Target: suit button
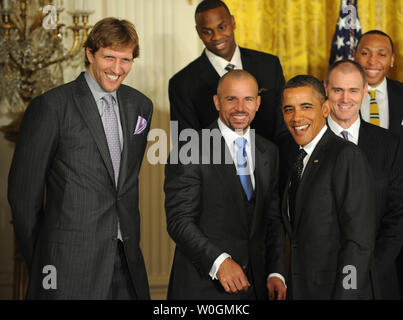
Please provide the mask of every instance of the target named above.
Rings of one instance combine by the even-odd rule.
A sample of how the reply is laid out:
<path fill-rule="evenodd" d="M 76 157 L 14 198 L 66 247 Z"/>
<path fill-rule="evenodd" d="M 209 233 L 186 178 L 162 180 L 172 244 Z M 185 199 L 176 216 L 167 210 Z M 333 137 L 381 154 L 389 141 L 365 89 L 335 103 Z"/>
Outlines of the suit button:
<path fill-rule="evenodd" d="M 242 269 L 246 270 L 247 266 L 246 265 L 242 265 Z"/>

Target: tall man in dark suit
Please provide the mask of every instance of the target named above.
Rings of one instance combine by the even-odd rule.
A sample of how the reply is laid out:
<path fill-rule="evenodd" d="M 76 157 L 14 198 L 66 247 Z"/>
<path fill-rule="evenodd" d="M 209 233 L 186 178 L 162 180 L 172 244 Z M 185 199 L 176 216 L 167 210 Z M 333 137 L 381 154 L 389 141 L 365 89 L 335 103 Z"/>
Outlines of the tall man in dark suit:
<path fill-rule="evenodd" d="M 28 268 L 30 278 L 27 297 L 35 299 L 149 299 L 149 289 L 144 261 L 139 246 L 140 218 L 138 206 L 138 176 L 146 145 L 152 113 L 152 102 L 138 91 L 122 84 L 139 52 L 138 37 L 133 25 L 127 21 L 107 17 L 97 23 L 89 34 L 85 47 L 87 70 L 74 81 L 53 89 L 34 99 L 27 109 L 23 119 L 10 171 L 8 196 L 12 211 L 16 237 Z M 53 274 L 46 274 L 53 269 Z"/>
<path fill-rule="evenodd" d="M 278 187 L 278 152 L 275 145 L 250 130 L 250 125 L 260 104 L 257 82 L 254 77 L 244 70 L 234 70 L 224 76 L 219 82 L 214 101 L 219 114 L 219 119 L 213 122 L 209 128 L 200 133 L 199 138 L 192 141 L 199 152 L 196 160 L 188 164 L 176 164 L 169 162 L 166 167 L 164 188 L 166 196 L 165 203 L 168 233 L 177 244 L 172 268 L 168 292 L 168 299 L 273 299 L 284 299 L 286 291 L 283 275 L 285 271 L 285 235 L 280 213 Z"/>
<path fill-rule="evenodd" d="M 288 81 L 283 92 L 282 109 L 285 122 L 297 145 L 295 166 L 292 175 L 286 184 L 282 208 L 283 218 L 290 240 L 290 267 L 288 283 L 288 298 L 293 299 L 372 299 L 371 270 L 375 237 L 375 220 L 374 193 L 370 170 L 367 162 L 357 147 L 336 136 L 327 128 L 326 119 L 330 111 L 324 88 L 320 81 L 311 76 L 297 76 Z"/>
<path fill-rule="evenodd" d="M 362 118 L 366 121 L 382 127 L 391 131 L 402 139 L 403 137 L 403 83 L 386 77 L 389 71 L 395 64 L 394 46 L 391 37 L 385 33 L 379 30 L 372 30 L 367 32 L 360 38 L 355 55 L 355 60 L 364 68 L 369 86 L 369 90 L 370 94 L 364 98 L 361 107 L 361 112 Z M 397 259 L 397 267 L 399 279 L 401 296 L 403 299 L 403 251 L 402 249 Z"/>
<path fill-rule="evenodd" d="M 214 106 L 213 99 L 219 79 L 230 69 L 244 69 L 251 73 L 257 80 L 261 97 L 261 106 L 254 120 L 251 124 L 251 128 L 255 128 L 257 133 L 269 140 L 276 141 L 287 131 L 284 125 L 279 107 L 280 101 L 280 91 L 285 81 L 279 59 L 275 56 L 261 52 L 238 47 L 234 38 L 235 20 L 224 2 L 217 0 L 205 0 L 198 5 L 195 15 L 196 29 L 200 38 L 206 47 L 202 55 L 172 77 L 169 82 L 169 93 L 171 120 L 178 122 L 179 133 L 182 129 L 191 128 L 198 130 L 206 128 L 218 117 L 218 113 Z"/>
<path fill-rule="evenodd" d="M 400 295 L 395 261 L 402 246 L 403 236 L 403 163 L 399 138 L 386 129 L 377 126 L 366 122 L 361 119 L 359 114 L 362 101 L 367 92 L 368 86 L 365 73 L 361 66 L 356 62 L 347 60 L 337 62 L 329 68 L 328 74 L 325 86 L 331 107 L 328 123 L 331 130 L 337 135 L 359 146 L 369 162 L 375 180 L 377 213 L 376 217 L 377 225 L 375 248 L 376 275 L 380 286 L 380 299 L 399 299 Z"/>

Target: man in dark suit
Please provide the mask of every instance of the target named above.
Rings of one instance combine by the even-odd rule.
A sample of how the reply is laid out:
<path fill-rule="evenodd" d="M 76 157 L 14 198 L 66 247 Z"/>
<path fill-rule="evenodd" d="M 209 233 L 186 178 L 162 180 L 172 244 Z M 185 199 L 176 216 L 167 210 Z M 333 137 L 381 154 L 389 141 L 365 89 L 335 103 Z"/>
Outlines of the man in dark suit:
<path fill-rule="evenodd" d="M 178 122 L 179 133 L 182 129 L 191 128 L 198 130 L 208 127 L 218 116 L 213 101 L 219 79 L 230 69 L 243 69 L 248 71 L 257 79 L 260 90 L 261 100 L 261 107 L 250 127 L 263 137 L 272 141 L 277 141 L 282 137 L 282 133 L 287 132 L 283 122 L 279 107 L 280 103 L 280 92 L 284 82 L 283 72 L 279 60 L 276 56 L 253 50 L 238 47 L 234 39 L 235 19 L 230 13 L 225 3 L 219 0 L 205 0 L 198 5 L 195 15 L 196 29 L 200 38 L 206 47 L 202 55 L 172 77 L 169 82 L 169 92 L 171 120 Z"/>
<path fill-rule="evenodd" d="M 361 108 L 361 113 L 363 120 L 390 130 L 398 136 L 403 137 L 403 83 L 387 78 L 388 71 L 394 66 L 395 60 L 394 47 L 393 42 L 389 35 L 379 30 L 371 30 L 362 35 L 358 43 L 354 59 L 364 68 L 368 83 L 369 94 L 364 97 Z M 374 98 L 371 98 L 371 93 Z"/>
<path fill-rule="evenodd" d="M 375 220 L 374 193 L 370 170 L 367 162 L 357 147 L 336 136 L 327 128 L 326 119 L 329 113 L 329 106 L 322 83 L 312 76 L 297 76 L 288 81 L 283 92 L 282 109 L 285 122 L 297 145 L 295 165 L 290 178 L 286 184 L 282 208 L 283 218 L 290 240 L 290 266 L 288 284 L 288 299 L 372 299 L 371 269 L 375 236 Z M 296 150 L 290 149 L 288 154 L 292 154 Z"/>
<path fill-rule="evenodd" d="M 346 60 L 336 62 L 329 69 L 325 86 L 331 107 L 328 123 L 331 130 L 337 135 L 357 145 L 367 158 L 375 180 L 377 216 L 376 214 L 377 229 L 374 256 L 376 265 L 376 273 L 380 288 L 380 299 L 400 299 L 397 271 L 395 264 L 397 256 L 402 246 L 403 236 L 403 173 L 402 166 L 403 162 L 399 138 L 387 130 L 361 120 L 359 114 L 362 101 L 367 92 L 368 86 L 364 70 L 357 62 Z"/>
<path fill-rule="evenodd" d="M 87 71 L 79 76 L 76 80 L 49 91 L 33 100 L 24 115 L 10 171 L 8 196 L 12 211 L 16 237 L 26 263 L 30 277 L 27 298 L 40 299 L 149 299 L 149 289 L 144 261 L 139 246 L 140 219 L 138 205 L 138 176 L 145 149 L 152 113 L 152 102 L 138 91 L 122 84 L 139 52 L 138 37 L 133 25 L 127 21 L 107 17 L 97 23 L 89 34 L 85 47 Z"/>
<path fill-rule="evenodd" d="M 283 275 L 285 271 L 285 235 L 280 213 L 278 187 L 278 152 L 275 145 L 250 130 L 250 124 L 260 104 L 257 82 L 254 77 L 244 70 L 234 70 L 227 74 L 220 80 L 214 101 L 220 117 L 207 129 L 200 132 L 199 139 L 193 140 L 194 150 L 199 151 L 195 161 L 188 164 L 182 158 L 179 164 L 172 163 L 172 156 L 166 167 L 164 188 L 166 196 L 165 204 L 168 232 L 177 245 L 173 262 L 168 292 L 168 299 L 273 299 L 284 299 L 286 291 Z"/>
<path fill-rule="evenodd" d="M 374 99 L 369 95 L 364 98 L 362 103 L 360 112 L 364 120 L 389 130 L 403 139 L 403 83 L 386 77 L 389 71 L 395 64 L 394 46 L 391 37 L 385 33 L 379 30 L 372 30 L 367 32 L 360 38 L 355 55 L 355 59 L 364 69 L 366 74 L 369 87 L 369 92 L 372 93 Z M 402 249 L 397 259 L 397 268 L 400 286 L 400 294 L 403 299 L 403 251 Z M 372 106 L 372 117 L 370 106 Z"/>

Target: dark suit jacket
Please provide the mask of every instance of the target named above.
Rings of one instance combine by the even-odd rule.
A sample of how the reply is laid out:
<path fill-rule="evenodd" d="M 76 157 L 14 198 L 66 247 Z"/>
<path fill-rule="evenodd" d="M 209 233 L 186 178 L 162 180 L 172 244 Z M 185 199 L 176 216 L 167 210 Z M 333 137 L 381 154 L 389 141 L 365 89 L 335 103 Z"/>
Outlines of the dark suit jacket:
<path fill-rule="evenodd" d="M 176 247 L 171 274 L 167 299 L 239 299 L 243 296 L 236 294 L 226 294 L 218 280 L 211 280 L 209 272 L 215 260 L 221 253 L 226 252 L 243 268 L 249 280 L 255 287 L 257 299 L 267 299 L 266 281 L 269 274 L 275 272 L 285 275 L 285 235 L 280 213 L 278 189 L 278 152 L 274 144 L 256 135 L 255 144 L 255 209 L 249 220 L 244 201 L 244 193 L 232 159 L 226 164 L 212 164 L 214 151 L 223 160 L 228 149 L 223 138 L 219 132 L 220 142 L 213 150 L 213 142 L 210 138 L 210 154 L 200 152 L 199 163 L 211 163 L 209 164 L 167 164 L 165 171 L 165 183 L 164 188 L 166 196 L 165 204 L 167 219 L 167 228 L 170 235 L 176 243 Z M 209 128 L 219 130 L 216 122 Z"/>
<path fill-rule="evenodd" d="M 117 243 L 116 238 L 119 218 L 127 259 L 137 296 L 141 299 L 149 298 L 148 282 L 142 254 L 139 247 L 140 231 L 140 218 L 138 206 L 138 175 L 145 150 L 152 113 L 152 102 L 135 89 L 121 84 L 117 92 L 124 141 L 118 184 L 115 188 L 113 168 L 100 115 L 95 101 L 82 73 L 76 80 L 56 88 L 34 99 L 25 112 L 21 127 L 10 171 L 8 196 L 12 211 L 16 237 L 28 268 L 30 278 L 27 297 L 37 299 L 105 299 L 111 284 Z M 57 290 L 43 290 L 42 282 L 45 275 L 41 272 L 46 265 L 54 265 L 57 271 Z M 133 135 L 139 115 L 148 121 L 147 127 L 141 134 Z M 47 197 L 44 202 L 44 189 Z"/>
<path fill-rule="evenodd" d="M 381 292 L 381 299 L 399 299 L 400 297 L 396 266 L 395 261 L 402 246 L 403 230 L 403 162 L 399 138 L 387 130 L 361 120 L 358 145 L 360 149 L 366 157 L 370 165 L 375 180 L 377 221 L 377 232 L 375 246 L 375 257 L 377 276 Z"/>
<path fill-rule="evenodd" d="M 400 137 L 400 139 L 403 139 L 403 128 L 402 124 L 403 118 L 403 83 L 387 78 L 387 85 L 389 104 L 389 128 L 392 132 Z M 397 268 L 399 280 L 400 292 L 402 299 L 403 297 L 403 250 L 401 250 L 398 256 L 397 261 Z"/>
<path fill-rule="evenodd" d="M 394 134 L 399 136 L 399 137 L 403 138 L 403 127 L 402 123 L 403 119 L 403 83 L 393 80 L 387 78 L 387 85 L 389 105 L 389 128 Z"/>
<path fill-rule="evenodd" d="M 372 298 L 372 288 L 370 274 L 373 262 L 373 253 L 375 238 L 375 212 L 373 183 L 368 163 L 357 147 L 350 143 L 336 136 L 328 129 L 318 143 L 309 160 L 302 176 L 296 197 L 295 212 L 295 226 L 291 227 L 288 216 L 288 202 L 289 180 L 286 184 L 282 207 L 283 219 L 290 238 L 290 264 L 288 297 L 294 299 L 365 299 Z M 343 286 L 343 279 L 351 273 L 343 274 L 343 268 L 349 265 L 355 266 L 357 273 L 357 289 L 345 290 Z"/>
<path fill-rule="evenodd" d="M 217 92 L 217 85 L 219 80 L 219 76 L 203 51 L 202 55 L 172 77 L 169 82 L 169 93 L 171 121 L 178 121 L 178 128 L 180 133 L 182 129 L 191 128 L 198 130 L 206 128 L 214 121 L 218 118 L 218 112 L 214 106 L 213 97 Z M 272 141 L 276 141 L 287 131 L 282 117 L 280 105 L 280 98 L 281 90 L 284 84 L 284 78 L 282 69 L 278 57 L 261 52 L 243 48 L 240 48 L 242 62 L 244 70 L 250 72 L 256 79 L 261 90 L 261 105 L 254 119 L 251 124 L 251 128 L 256 128 L 256 133 Z"/>

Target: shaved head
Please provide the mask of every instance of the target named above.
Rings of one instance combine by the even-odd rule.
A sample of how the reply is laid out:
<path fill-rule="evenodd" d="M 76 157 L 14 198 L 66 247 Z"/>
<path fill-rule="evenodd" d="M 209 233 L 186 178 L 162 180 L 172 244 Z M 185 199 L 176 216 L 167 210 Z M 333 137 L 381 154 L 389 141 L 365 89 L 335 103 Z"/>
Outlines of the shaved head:
<path fill-rule="evenodd" d="M 217 92 L 219 95 L 224 82 L 226 82 L 229 80 L 242 80 L 251 79 L 256 86 L 256 90 L 258 91 L 258 85 L 257 81 L 253 75 L 252 75 L 248 72 L 244 70 L 234 70 L 227 73 L 222 77 L 220 79 L 218 83 L 217 90 Z"/>

